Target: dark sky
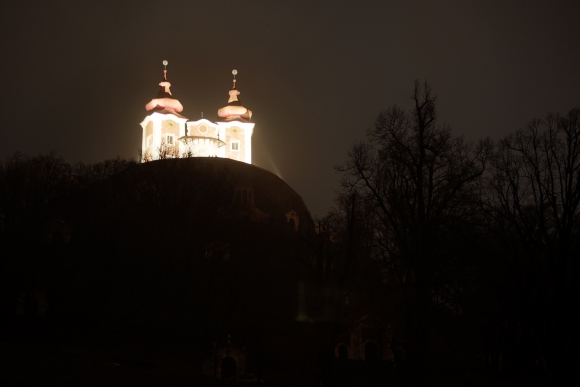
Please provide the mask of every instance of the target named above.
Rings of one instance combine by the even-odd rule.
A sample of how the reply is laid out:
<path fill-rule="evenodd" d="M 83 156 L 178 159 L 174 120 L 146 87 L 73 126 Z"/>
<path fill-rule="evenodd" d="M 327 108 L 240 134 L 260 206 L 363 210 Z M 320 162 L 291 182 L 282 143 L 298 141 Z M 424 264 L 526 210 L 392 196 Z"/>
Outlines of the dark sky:
<path fill-rule="evenodd" d="M 168 74 L 174 96 L 183 103 L 185 117 L 217 120 L 217 109 L 226 104 L 231 83 L 231 70 L 236 67 L 241 102 L 254 112 L 253 162 L 280 175 L 302 196 L 313 215 L 323 216 L 330 208 L 339 179 L 331 166 L 344 161 L 351 144 L 362 138 L 380 110 L 394 104 L 409 106 L 414 79 L 429 79 L 439 100 L 440 117 L 451 125 L 455 132 L 473 140 L 488 136 L 496 139 L 551 111 L 563 113 L 580 104 L 580 1 L 489 1 L 386 1 L 275 0 L 149 1 L 72 1 L 12 2 L 2 8 L 0 16 L 2 93 L 1 97 L 2 116 L 0 154 L 2 159 L 17 151 L 33 155 L 54 150 L 71 162 L 93 162 L 115 157 L 136 157 L 141 143 L 141 122 L 146 114 L 144 106 L 157 92 L 164 58 L 169 61 Z"/>

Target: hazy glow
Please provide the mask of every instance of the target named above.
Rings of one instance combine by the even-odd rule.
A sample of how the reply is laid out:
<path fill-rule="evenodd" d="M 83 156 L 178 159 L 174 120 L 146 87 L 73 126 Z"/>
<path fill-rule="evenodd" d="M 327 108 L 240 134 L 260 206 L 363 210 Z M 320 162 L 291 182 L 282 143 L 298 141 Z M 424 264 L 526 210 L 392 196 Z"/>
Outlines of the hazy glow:
<path fill-rule="evenodd" d="M 261 149 L 261 152 L 262 156 L 265 156 L 268 165 L 269 166 L 265 168 L 269 170 L 273 172 L 279 177 L 283 179 L 283 177 L 280 171 L 274 162 L 274 159 L 271 157 L 269 152 L 264 148 L 265 149 Z"/>

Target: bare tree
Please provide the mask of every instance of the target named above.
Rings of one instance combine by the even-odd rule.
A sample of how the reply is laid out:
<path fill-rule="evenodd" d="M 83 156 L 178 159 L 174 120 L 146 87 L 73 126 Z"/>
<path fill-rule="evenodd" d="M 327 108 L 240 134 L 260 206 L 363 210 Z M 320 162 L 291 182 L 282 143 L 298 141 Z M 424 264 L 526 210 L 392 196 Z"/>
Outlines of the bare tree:
<path fill-rule="evenodd" d="M 63 220 L 66 199 L 72 185 L 71 166 L 53 152 L 49 154 L 30 157 L 17 152 L 0 163 L 0 244 L 4 247 L 0 261 L 0 301 L 3 306 L 16 299 L 15 293 L 23 291 L 26 295 L 25 314 L 36 314 L 36 305 L 28 303 L 34 296 L 36 290 L 46 291 L 52 273 L 46 259 L 48 255 L 46 247 L 49 225 L 56 220 Z"/>
<path fill-rule="evenodd" d="M 316 325 L 316 348 L 320 379 L 326 382 L 337 376 L 332 373 L 332 359 L 334 358 L 336 341 L 340 334 L 341 324 L 347 322 L 351 323 L 363 315 L 373 311 L 369 301 L 370 295 L 375 294 L 381 287 L 381 279 L 378 271 L 379 265 L 371 259 L 369 246 L 372 233 L 367 228 L 367 223 L 358 218 L 364 213 L 359 207 L 361 203 L 356 191 L 348 195 L 340 195 L 337 199 L 337 207 L 332 209 L 325 217 L 316 221 L 316 233 L 305 240 L 309 248 L 307 253 L 296 254 L 304 269 L 302 277 L 304 288 L 300 295 L 304 298 L 304 309 L 299 317 L 303 319 L 307 316 Z"/>
<path fill-rule="evenodd" d="M 482 141 L 476 145 L 466 142 L 460 137 L 452 137 L 449 125 L 439 123 L 436 108 L 436 98 L 432 93 L 430 84 L 426 82 L 422 85 L 416 81 L 412 96 L 413 106 L 409 111 L 394 106 L 380 113 L 372 129 L 368 131 L 367 140 L 353 147 L 345 164 L 338 166 L 337 170 L 344 173 L 343 187 L 346 192 L 358 191 L 368 210 L 367 219 L 372 223 L 376 258 L 382 260 L 386 271 L 397 274 L 398 281 L 408 286 L 408 298 L 406 303 L 406 333 L 411 364 L 418 383 L 428 383 L 429 340 L 428 331 L 433 301 L 433 284 L 438 272 L 442 271 L 449 258 L 448 250 L 444 244 L 451 232 L 472 215 L 473 199 L 477 182 L 482 175 L 492 146 L 489 140 Z"/>
<path fill-rule="evenodd" d="M 493 161 L 486 202 L 496 221 L 496 235 L 500 243 L 501 251 L 514 281 L 518 286 L 516 307 L 523 318 L 521 324 L 532 327 L 539 339 L 537 361 L 545 357 L 554 381 L 569 382 L 573 354 L 578 342 L 577 328 L 580 316 L 578 308 L 580 290 L 578 284 L 580 272 L 578 255 L 580 244 L 580 108 L 575 108 L 564 117 L 550 113 L 545 120 L 533 120 L 527 126 L 502 140 Z"/>
<path fill-rule="evenodd" d="M 158 159 L 178 158 L 180 157 L 179 153 L 179 149 L 177 145 L 170 144 L 166 143 L 165 139 L 162 139 L 161 145 L 159 146 L 158 151 Z"/>

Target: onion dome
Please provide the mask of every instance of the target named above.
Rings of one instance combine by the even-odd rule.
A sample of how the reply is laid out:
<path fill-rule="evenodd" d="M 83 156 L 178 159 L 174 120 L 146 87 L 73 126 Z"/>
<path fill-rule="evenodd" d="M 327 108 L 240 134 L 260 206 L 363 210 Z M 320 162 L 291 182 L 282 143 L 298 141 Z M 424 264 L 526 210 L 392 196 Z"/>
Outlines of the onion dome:
<path fill-rule="evenodd" d="M 238 71 L 234 69 L 231 73 L 234 75 L 233 84 L 233 88 L 229 92 L 229 96 L 228 105 L 218 110 L 218 116 L 226 121 L 237 121 L 246 122 L 250 121 L 252 115 L 252 111 L 244 107 L 238 99 L 237 97 L 240 93 L 236 88 L 236 81 L 235 77 Z"/>
<path fill-rule="evenodd" d="M 165 67 L 163 80 L 159 84 L 160 88 L 157 97 L 153 99 L 145 105 L 146 111 L 159 110 L 169 110 L 178 113 L 182 111 L 183 107 L 178 100 L 173 98 L 170 89 L 171 85 L 167 79 L 167 71 L 166 67 L 168 63 L 165 59 L 163 63 Z"/>

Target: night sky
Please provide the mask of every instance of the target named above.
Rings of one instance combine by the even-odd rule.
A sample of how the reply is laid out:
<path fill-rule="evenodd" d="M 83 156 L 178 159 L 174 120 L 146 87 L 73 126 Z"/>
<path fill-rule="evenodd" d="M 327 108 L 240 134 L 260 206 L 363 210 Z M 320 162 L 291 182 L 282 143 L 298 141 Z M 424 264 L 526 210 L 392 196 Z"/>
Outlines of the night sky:
<path fill-rule="evenodd" d="M 343 162 L 351 145 L 362 138 L 380 110 L 394 104 L 409 106 L 414 79 L 429 80 L 439 98 L 438 105 L 441 119 L 452 125 L 454 132 L 473 140 L 488 136 L 496 139 L 549 112 L 565 113 L 580 103 L 580 1 L 462 1 L 357 1 L 301 0 L 287 1 L 147 1 L 98 1 L 91 5 L 84 1 L 10 2 L 1 9 L 1 70 L 3 81 L 0 159 L 19 151 L 32 155 L 54 150 L 70 162 L 94 162 L 116 157 L 137 157 L 143 131 L 139 124 L 146 115 L 144 105 L 156 95 L 165 59 L 169 61 L 168 74 L 172 92 L 185 108 L 182 114 L 190 119 L 206 118 L 217 121 L 217 109 L 226 105 L 231 84 L 231 70 L 236 67 L 241 102 L 254 112 L 253 163 L 277 173 L 302 196 L 313 215 L 323 216 L 332 205 L 339 178 L 331 166 Z"/>

